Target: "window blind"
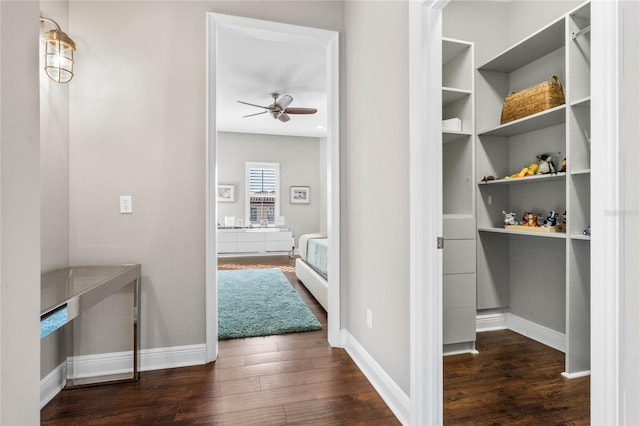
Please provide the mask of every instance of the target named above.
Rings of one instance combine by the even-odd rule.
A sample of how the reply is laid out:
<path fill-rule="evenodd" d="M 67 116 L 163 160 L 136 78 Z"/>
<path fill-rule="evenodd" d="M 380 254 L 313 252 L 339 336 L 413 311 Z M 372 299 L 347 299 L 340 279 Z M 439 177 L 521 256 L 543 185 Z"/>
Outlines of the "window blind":
<path fill-rule="evenodd" d="M 250 168 L 249 173 L 249 189 L 252 194 L 272 194 L 275 196 L 276 192 L 277 180 L 276 169 L 270 168 Z"/>

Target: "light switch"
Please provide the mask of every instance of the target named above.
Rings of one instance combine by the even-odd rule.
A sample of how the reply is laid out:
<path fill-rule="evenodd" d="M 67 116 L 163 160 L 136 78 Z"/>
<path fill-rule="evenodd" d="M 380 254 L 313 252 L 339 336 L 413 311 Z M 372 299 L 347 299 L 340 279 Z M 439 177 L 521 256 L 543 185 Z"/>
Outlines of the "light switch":
<path fill-rule="evenodd" d="M 132 205 L 132 196 L 130 195 L 126 195 L 124 196 L 120 196 L 120 213 L 123 214 L 132 214 L 133 210 Z"/>

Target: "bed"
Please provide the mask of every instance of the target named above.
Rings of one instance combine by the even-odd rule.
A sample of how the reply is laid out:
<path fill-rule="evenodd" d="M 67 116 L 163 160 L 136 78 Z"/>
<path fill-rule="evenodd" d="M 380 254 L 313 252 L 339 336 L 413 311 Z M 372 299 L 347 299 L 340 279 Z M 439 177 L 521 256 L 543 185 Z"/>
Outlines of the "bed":
<path fill-rule="evenodd" d="M 299 248 L 300 258 L 296 258 L 295 271 L 297 277 L 326 311 L 328 303 L 328 285 L 327 276 L 328 274 L 327 263 L 328 242 L 326 233 L 317 233 L 315 234 L 306 234 L 301 236 L 299 242 Z"/>

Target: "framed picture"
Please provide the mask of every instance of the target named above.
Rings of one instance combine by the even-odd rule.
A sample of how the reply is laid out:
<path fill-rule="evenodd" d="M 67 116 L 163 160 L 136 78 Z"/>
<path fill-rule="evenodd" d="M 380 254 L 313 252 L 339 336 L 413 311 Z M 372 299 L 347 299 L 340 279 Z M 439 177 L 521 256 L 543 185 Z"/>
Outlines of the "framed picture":
<path fill-rule="evenodd" d="M 231 184 L 219 184 L 217 187 L 217 201 L 222 202 L 235 202 L 235 186 Z"/>
<path fill-rule="evenodd" d="M 310 200 L 309 195 L 310 188 L 307 186 L 291 186 L 290 189 L 290 203 L 295 204 L 309 204 Z"/>

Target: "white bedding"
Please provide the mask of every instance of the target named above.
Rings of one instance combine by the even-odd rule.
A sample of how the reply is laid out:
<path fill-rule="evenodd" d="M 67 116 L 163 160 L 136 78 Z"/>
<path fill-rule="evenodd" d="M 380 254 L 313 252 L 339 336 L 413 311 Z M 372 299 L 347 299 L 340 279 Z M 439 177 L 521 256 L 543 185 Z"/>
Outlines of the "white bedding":
<path fill-rule="evenodd" d="M 326 311 L 328 304 L 328 283 L 326 277 L 323 277 L 314 267 L 307 263 L 308 255 L 308 241 L 311 239 L 326 239 L 326 233 L 318 233 L 314 234 L 305 234 L 300 237 L 298 246 L 301 259 L 296 259 L 295 269 L 297 277 Z"/>
<path fill-rule="evenodd" d="M 300 257 L 305 260 L 307 260 L 307 256 L 308 242 L 309 239 L 318 238 L 327 238 L 327 233 L 315 233 L 313 234 L 305 234 L 300 237 L 298 246 L 299 250 Z"/>

